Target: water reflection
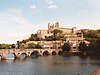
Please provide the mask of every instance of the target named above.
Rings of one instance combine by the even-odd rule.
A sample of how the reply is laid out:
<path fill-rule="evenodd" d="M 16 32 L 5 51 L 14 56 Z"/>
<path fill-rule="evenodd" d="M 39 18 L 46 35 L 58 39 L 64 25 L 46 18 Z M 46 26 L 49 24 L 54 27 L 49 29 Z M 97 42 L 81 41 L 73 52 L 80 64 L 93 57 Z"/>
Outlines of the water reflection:
<path fill-rule="evenodd" d="M 73 56 L 67 57 L 59 56 L 55 55 L 57 56 L 42 56 L 35 59 L 27 58 L 29 59 L 19 60 L 20 59 L 12 60 L 5 60 L 0 63 L 0 72 L 5 73 L 5 72 L 8 74 L 1 74 L 4 75 L 77 75 L 79 73 L 81 75 L 88 75 L 91 71 L 95 70 L 95 69 L 100 67 L 100 60 L 98 59 L 93 59 L 90 57 L 84 58 L 86 59 L 77 56 Z"/>
<path fill-rule="evenodd" d="M 9 53 L 6 58 L 6 59 L 10 60 L 14 60 L 15 59 L 15 55 L 13 53 Z"/>
<path fill-rule="evenodd" d="M 25 59 L 27 57 L 26 53 L 22 53 L 20 56 L 20 59 Z"/>
<path fill-rule="evenodd" d="M 46 56 L 50 55 L 48 51 L 44 51 L 43 54 L 45 56 Z"/>
<path fill-rule="evenodd" d="M 31 53 L 30 56 L 32 59 L 33 59 L 39 56 L 39 52 L 37 51 L 35 51 Z"/>
<path fill-rule="evenodd" d="M 6 60 L 6 63 L 10 64 L 15 62 L 13 61 L 15 60 Z"/>
<path fill-rule="evenodd" d="M 52 55 L 56 55 L 58 54 L 54 51 L 53 50 Z"/>

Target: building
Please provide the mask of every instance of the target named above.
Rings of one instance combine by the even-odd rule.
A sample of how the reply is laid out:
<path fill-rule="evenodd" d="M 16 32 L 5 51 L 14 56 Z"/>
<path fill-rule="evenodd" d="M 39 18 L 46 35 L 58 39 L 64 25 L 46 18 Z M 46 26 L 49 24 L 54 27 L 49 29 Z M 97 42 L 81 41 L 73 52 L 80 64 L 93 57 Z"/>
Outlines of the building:
<path fill-rule="evenodd" d="M 79 45 L 81 41 L 82 43 L 83 39 L 84 41 L 83 34 L 81 34 L 81 37 L 74 37 L 66 38 L 66 42 L 69 42 L 71 48 L 71 52 L 78 52 L 79 50 Z"/>
<path fill-rule="evenodd" d="M 62 41 L 44 41 L 43 44 L 42 48 L 43 46 L 43 48 L 52 49 L 57 49 L 62 47 Z"/>
<path fill-rule="evenodd" d="M 48 23 L 48 30 L 39 30 L 38 29 L 37 34 L 39 38 L 44 38 L 49 36 L 53 36 L 52 30 L 53 31 L 55 29 L 62 30 L 64 32 L 62 34 L 66 36 L 66 37 L 69 36 L 73 36 L 71 35 L 76 36 L 76 27 L 70 28 L 66 28 L 60 27 L 60 26 L 59 22 L 56 22 L 55 25 L 53 24 Z"/>
<path fill-rule="evenodd" d="M 36 44 L 38 44 L 42 46 L 42 48 L 47 49 L 56 49 L 61 48 L 62 44 L 63 41 L 30 41 L 25 44 L 27 45 L 31 43 Z"/>
<path fill-rule="evenodd" d="M 66 28 L 60 27 L 60 26 L 59 22 L 56 22 L 54 26 L 54 23 L 52 26 L 49 22 L 48 25 L 48 31 L 50 32 L 54 30 L 55 29 L 62 30 L 63 32 L 63 34 L 76 34 L 76 27 L 70 28 Z"/>
<path fill-rule="evenodd" d="M 53 34 L 48 32 L 48 30 L 38 30 L 37 32 L 37 36 L 40 38 L 44 38 L 50 36 L 54 35 Z"/>

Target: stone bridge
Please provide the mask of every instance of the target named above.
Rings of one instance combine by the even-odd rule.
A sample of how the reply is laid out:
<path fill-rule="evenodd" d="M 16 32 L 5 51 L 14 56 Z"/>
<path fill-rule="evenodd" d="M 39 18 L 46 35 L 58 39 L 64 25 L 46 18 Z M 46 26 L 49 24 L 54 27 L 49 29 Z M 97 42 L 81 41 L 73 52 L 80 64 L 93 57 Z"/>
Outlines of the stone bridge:
<path fill-rule="evenodd" d="M 9 54 L 13 54 L 15 59 L 18 58 L 16 59 L 20 59 L 20 56 L 23 54 L 27 55 L 26 56 L 26 57 L 30 57 L 32 55 L 56 55 L 56 54 L 60 55 L 62 52 L 62 50 L 60 49 L 1 49 L 0 52 L 0 58 L 3 59 L 7 59 L 7 55 Z"/>

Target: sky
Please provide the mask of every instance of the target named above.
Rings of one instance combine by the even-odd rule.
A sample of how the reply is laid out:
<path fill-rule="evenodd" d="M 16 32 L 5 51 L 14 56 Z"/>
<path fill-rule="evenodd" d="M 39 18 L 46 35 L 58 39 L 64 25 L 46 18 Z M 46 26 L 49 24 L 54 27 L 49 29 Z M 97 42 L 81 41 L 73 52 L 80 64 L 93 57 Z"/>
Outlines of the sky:
<path fill-rule="evenodd" d="M 73 27 L 77 27 L 77 29 L 100 29 L 100 0 L 0 0 L 0 43 L 16 43 L 16 41 L 28 38 L 31 34 L 36 33 L 37 30 L 42 29 L 47 29 L 47 25 L 49 21 L 52 24 L 56 22 L 60 22 L 61 27 L 71 28 Z"/>

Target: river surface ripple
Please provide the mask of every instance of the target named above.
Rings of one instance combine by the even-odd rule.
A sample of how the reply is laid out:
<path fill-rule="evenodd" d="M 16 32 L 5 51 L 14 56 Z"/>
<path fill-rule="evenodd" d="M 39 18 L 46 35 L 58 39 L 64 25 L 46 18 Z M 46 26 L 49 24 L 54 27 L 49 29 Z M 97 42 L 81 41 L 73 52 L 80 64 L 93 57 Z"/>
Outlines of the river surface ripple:
<path fill-rule="evenodd" d="M 97 68 L 100 68 L 100 58 L 83 57 L 75 56 L 70 56 L 66 57 L 60 56 L 42 56 L 37 58 L 31 59 L 31 58 L 19 60 L 18 59 L 16 60 L 6 60 L 0 61 L 0 75 L 78 75 L 76 74 L 84 75 L 88 75 L 89 73 Z"/>

